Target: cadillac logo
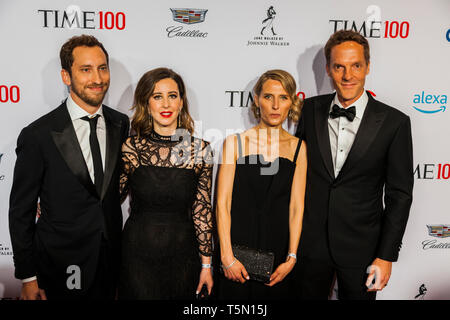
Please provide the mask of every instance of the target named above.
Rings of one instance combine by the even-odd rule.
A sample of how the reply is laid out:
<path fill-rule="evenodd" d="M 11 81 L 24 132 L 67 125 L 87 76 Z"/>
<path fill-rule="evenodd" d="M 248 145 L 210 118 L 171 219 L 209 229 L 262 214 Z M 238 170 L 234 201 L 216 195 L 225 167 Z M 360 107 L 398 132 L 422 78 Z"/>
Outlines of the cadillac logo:
<path fill-rule="evenodd" d="M 200 23 L 204 21 L 205 19 L 206 12 L 209 10 L 205 9 L 199 9 L 177 8 L 171 8 L 172 13 L 173 17 L 173 20 L 177 22 L 188 24 Z"/>
<path fill-rule="evenodd" d="M 450 225 L 427 225 L 429 235 L 434 237 L 443 238 L 450 237 Z"/>

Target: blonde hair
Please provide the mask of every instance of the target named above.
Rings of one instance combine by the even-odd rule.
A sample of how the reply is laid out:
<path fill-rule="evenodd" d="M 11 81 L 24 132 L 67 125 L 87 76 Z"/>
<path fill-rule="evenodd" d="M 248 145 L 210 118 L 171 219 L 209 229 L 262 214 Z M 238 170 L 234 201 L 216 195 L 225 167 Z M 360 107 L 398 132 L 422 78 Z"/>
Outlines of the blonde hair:
<path fill-rule="evenodd" d="M 189 113 L 188 104 L 184 82 L 180 76 L 172 70 L 167 68 L 158 68 L 147 72 L 142 76 L 137 85 L 134 96 L 134 100 L 132 110 L 135 110 L 131 122 L 131 128 L 135 131 L 138 136 L 147 135 L 153 130 L 153 122 L 148 108 L 149 100 L 154 91 L 156 83 L 161 80 L 169 78 L 175 81 L 178 87 L 179 93 L 183 103 L 183 106 L 179 114 L 179 127 L 188 130 L 191 135 L 194 133 L 194 123 Z"/>
<path fill-rule="evenodd" d="M 279 81 L 288 94 L 292 102 L 288 117 L 291 121 L 298 122 L 301 114 L 301 110 L 303 105 L 303 101 L 297 96 L 296 91 L 296 83 L 294 79 L 291 74 L 283 70 L 276 69 L 274 70 L 270 70 L 261 75 L 253 89 L 254 97 L 259 96 L 262 90 L 264 84 L 268 79 Z M 258 107 L 253 100 L 251 107 L 252 112 L 256 119 L 260 120 L 260 112 Z"/>

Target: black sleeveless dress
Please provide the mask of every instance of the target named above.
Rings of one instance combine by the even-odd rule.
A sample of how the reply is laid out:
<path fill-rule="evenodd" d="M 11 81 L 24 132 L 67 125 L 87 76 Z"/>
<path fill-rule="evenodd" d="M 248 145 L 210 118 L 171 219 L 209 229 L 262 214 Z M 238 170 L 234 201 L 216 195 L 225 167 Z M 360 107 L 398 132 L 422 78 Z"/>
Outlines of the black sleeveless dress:
<path fill-rule="evenodd" d="M 130 191 L 130 215 L 124 227 L 122 239 L 122 260 L 119 287 L 119 299 L 144 299 L 148 300 L 175 299 L 194 299 L 201 268 L 199 253 L 206 256 L 212 256 L 212 232 L 211 191 L 213 160 L 211 148 L 207 142 L 190 136 L 179 139 L 172 137 L 165 137 L 153 132 L 149 136 L 141 137 L 133 136 L 127 139 L 122 148 L 124 168 L 121 178 L 121 189 L 123 197 Z"/>
<path fill-rule="evenodd" d="M 289 247 L 289 208 L 291 192 L 291 188 L 301 141 L 298 142 L 293 161 L 283 157 L 278 157 L 272 162 L 266 162 L 261 155 L 251 155 L 243 156 L 242 151 L 241 137 L 237 133 L 239 156 L 237 160 L 232 194 L 231 215 L 231 244 L 236 245 L 244 245 L 248 247 L 271 251 L 275 254 L 274 270 L 282 263 L 286 261 Z M 290 298 L 292 271 L 284 280 L 271 287 L 256 281 L 247 281 L 243 284 L 226 279 L 223 274 L 219 275 L 217 286 L 219 299 L 236 300 L 269 299 L 274 300 Z"/>

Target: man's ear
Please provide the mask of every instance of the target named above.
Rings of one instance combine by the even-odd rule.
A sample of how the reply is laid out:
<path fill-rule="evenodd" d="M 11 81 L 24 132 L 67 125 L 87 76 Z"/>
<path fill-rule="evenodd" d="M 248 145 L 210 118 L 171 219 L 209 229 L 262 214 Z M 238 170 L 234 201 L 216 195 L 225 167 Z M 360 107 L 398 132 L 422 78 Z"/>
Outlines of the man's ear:
<path fill-rule="evenodd" d="M 63 83 L 68 86 L 71 86 L 71 79 L 70 75 L 68 71 L 64 69 L 61 70 L 61 75 Z"/>
<path fill-rule="evenodd" d="M 331 77 L 330 72 L 329 66 L 330 65 L 326 64 L 326 71 L 329 77 Z"/>
<path fill-rule="evenodd" d="M 370 62 L 367 63 L 367 69 L 366 74 L 367 76 L 370 72 Z"/>

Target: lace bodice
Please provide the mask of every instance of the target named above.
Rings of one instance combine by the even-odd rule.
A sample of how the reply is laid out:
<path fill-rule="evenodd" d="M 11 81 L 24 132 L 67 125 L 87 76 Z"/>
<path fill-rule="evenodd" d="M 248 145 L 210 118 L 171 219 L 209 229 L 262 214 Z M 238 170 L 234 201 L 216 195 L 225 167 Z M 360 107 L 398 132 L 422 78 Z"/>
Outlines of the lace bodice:
<path fill-rule="evenodd" d="M 145 167 L 177 168 L 194 171 L 196 181 L 191 210 L 191 214 L 194 225 L 200 253 L 205 256 L 212 256 L 212 216 L 211 197 L 213 162 L 213 152 L 208 142 L 191 136 L 162 136 L 153 131 L 150 135 L 140 137 L 134 136 L 129 137 L 122 146 L 122 154 L 123 168 L 120 179 L 120 189 L 123 200 L 130 190 L 133 199 L 133 192 L 138 192 L 130 187 L 130 181 L 138 168 Z M 173 202 L 167 193 L 175 193 L 186 186 L 172 186 L 160 192 L 163 199 L 152 199 L 153 203 L 158 202 L 163 206 L 175 206 L 179 204 Z M 169 174 L 162 179 L 171 179 L 172 175 Z M 176 181 L 165 181 L 169 186 Z"/>

